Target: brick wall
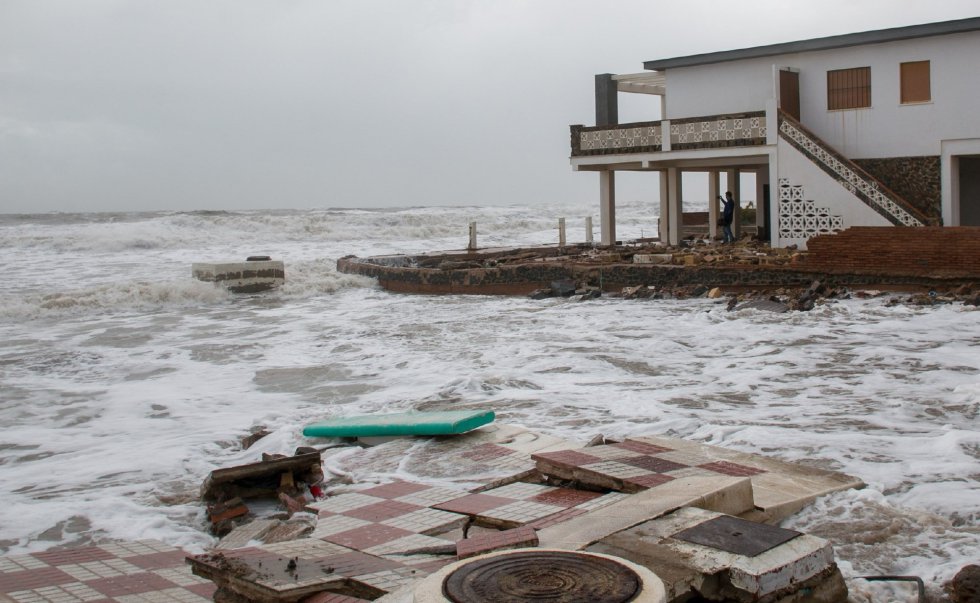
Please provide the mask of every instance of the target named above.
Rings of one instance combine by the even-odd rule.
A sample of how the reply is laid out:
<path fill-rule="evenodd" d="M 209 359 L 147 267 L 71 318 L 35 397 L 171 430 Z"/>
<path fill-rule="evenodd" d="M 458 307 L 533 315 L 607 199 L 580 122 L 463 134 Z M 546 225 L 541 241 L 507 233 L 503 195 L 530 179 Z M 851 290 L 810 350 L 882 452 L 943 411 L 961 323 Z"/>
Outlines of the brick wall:
<path fill-rule="evenodd" d="M 943 278 L 960 277 L 980 279 L 980 227 L 853 227 L 835 235 L 821 235 L 808 240 L 808 253 L 804 265 L 809 269 L 837 273 L 922 276 Z"/>

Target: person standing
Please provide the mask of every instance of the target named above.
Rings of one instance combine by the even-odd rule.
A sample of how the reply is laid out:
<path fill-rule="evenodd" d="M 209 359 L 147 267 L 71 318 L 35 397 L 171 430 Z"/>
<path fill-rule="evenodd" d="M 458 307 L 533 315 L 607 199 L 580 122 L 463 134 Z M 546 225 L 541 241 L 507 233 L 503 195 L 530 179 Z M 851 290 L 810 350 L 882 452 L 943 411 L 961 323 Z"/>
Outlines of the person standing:
<path fill-rule="evenodd" d="M 720 197 L 724 204 L 722 220 L 724 237 L 723 244 L 734 243 L 735 239 L 731 227 L 734 218 L 735 202 L 731 191 L 726 191 L 724 200 Z"/>

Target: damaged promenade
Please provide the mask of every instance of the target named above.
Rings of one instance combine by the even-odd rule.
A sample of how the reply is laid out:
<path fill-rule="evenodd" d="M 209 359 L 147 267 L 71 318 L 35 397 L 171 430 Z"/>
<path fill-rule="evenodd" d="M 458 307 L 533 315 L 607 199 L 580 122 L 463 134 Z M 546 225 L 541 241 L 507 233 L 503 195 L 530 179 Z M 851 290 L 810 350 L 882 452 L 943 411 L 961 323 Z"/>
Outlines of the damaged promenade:
<path fill-rule="evenodd" d="M 351 441 L 298 449 L 294 455 L 272 455 L 247 465 L 216 470 L 206 479 L 201 492 L 213 532 L 222 535 L 212 550 L 195 556 L 156 541 L 105 544 L 86 548 L 0 558 L 0 600 L 23 602 L 118 601 L 125 603 L 175 601 L 350 603 L 373 600 L 394 603 L 433 601 L 653 601 L 826 602 L 847 600 L 847 589 L 828 540 L 774 526 L 822 495 L 864 485 L 851 476 L 673 438 L 647 436 L 612 442 L 597 436 L 587 443 L 565 441 L 509 425 L 491 424 L 461 435 L 424 438 L 398 437 L 368 447 Z M 341 469 L 323 473 L 321 454 L 331 453 Z M 352 484 L 344 466 L 374 477 Z M 412 482 L 393 476 L 414 475 Z"/>
<path fill-rule="evenodd" d="M 702 235 L 691 235 L 675 247 L 653 239 L 626 241 L 605 247 L 588 244 L 546 245 L 523 248 L 489 248 L 361 258 L 347 255 L 336 262 L 339 272 L 374 277 L 385 290 L 404 293 L 549 296 L 548 290 L 559 296 L 619 295 L 646 298 L 684 298 L 705 296 L 711 291 L 735 298 L 735 304 L 777 296 L 780 302 L 794 309 L 809 309 L 806 298 L 797 308 L 792 302 L 818 282 L 820 291 L 810 291 L 809 298 L 839 297 L 862 291 L 909 293 L 908 303 L 923 305 L 958 302 L 974 305 L 980 304 L 980 227 L 940 227 L 898 228 L 854 227 L 837 234 L 816 236 L 810 240 L 807 249 L 773 248 L 748 236 L 731 245 L 721 245 Z"/>

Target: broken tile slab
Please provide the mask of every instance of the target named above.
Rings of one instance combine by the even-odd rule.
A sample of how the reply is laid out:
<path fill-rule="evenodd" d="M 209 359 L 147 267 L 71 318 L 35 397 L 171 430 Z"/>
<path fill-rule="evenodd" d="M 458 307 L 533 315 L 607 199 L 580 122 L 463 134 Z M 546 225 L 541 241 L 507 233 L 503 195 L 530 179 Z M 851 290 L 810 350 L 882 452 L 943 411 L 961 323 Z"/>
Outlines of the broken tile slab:
<path fill-rule="evenodd" d="M 227 549 L 244 548 L 254 541 L 258 541 L 281 522 L 276 519 L 257 519 L 249 523 L 235 527 L 229 534 L 222 538 L 215 547 L 217 549 Z"/>
<path fill-rule="evenodd" d="M 39 603 L 66 603 L 72 601 L 144 600 L 202 602 L 209 601 L 215 589 L 213 585 L 192 575 L 184 565 L 185 552 L 160 542 L 148 541 L 109 543 L 98 546 L 4 557 L 0 558 L 0 601 L 11 601 Z"/>
<path fill-rule="evenodd" d="M 548 518 L 561 513 L 563 517 L 572 517 L 567 509 L 580 507 L 592 509 L 614 502 L 619 496 L 604 495 L 600 493 L 531 483 L 515 482 L 500 487 L 469 494 L 435 506 L 439 509 L 471 516 L 478 525 L 503 529 L 513 528 Z"/>
<path fill-rule="evenodd" d="M 781 542 L 773 541 L 761 551 L 753 550 L 753 555 L 744 555 L 680 539 L 679 535 L 726 517 L 720 514 L 695 508 L 682 508 L 672 513 L 609 536 L 590 546 L 587 550 L 621 556 L 649 567 L 656 567 L 659 576 L 664 579 L 670 598 L 690 596 L 694 592 L 711 600 L 758 601 L 787 596 L 801 589 L 817 590 L 835 595 L 831 598 L 817 600 L 843 600 L 846 596 L 846 589 L 834 562 L 832 549 L 828 541 L 801 533 Z M 724 521 L 742 521 L 730 517 Z M 775 529 L 761 525 L 760 529 Z"/>
<path fill-rule="evenodd" d="M 578 449 L 536 453 L 532 456 L 540 473 L 562 479 L 575 480 L 592 487 L 603 488 L 632 493 L 659 486 L 681 477 L 724 475 L 753 475 L 764 471 L 757 468 L 713 461 L 708 457 L 676 454 L 675 448 L 629 439 L 623 442 Z M 704 458 L 705 463 L 691 464 Z"/>
<path fill-rule="evenodd" d="M 530 527 L 521 527 L 513 529 L 481 534 L 465 539 L 456 542 L 456 555 L 458 559 L 462 559 L 500 550 L 531 547 L 536 547 L 538 543 L 538 538 L 535 530 Z"/>
<path fill-rule="evenodd" d="M 405 498 L 423 503 L 458 498 L 465 493 L 400 482 L 392 482 L 357 492 L 344 493 L 310 505 L 311 510 L 318 511 L 319 517 L 311 536 L 346 546 L 353 549 L 383 554 L 396 551 L 386 547 L 395 546 L 400 553 L 408 549 L 391 543 L 412 535 L 428 536 L 437 533 L 451 531 L 462 527 L 469 519 L 465 515 L 404 502 Z M 422 545 L 420 539 L 415 548 L 430 548 L 436 544 L 430 541 Z M 362 492 L 370 492 L 378 496 L 373 496 Z M 443 546 L 445 541 L 437 541 Z"/>
<path fill-rule="evenodd" d="M 571 518 L 560 524 L 543 527 L 538 533 L 541 546 L 571 550 L 580 550 L 605 537 L 661 516 L 685 506 L 713 507 L 718 506 L 739 508 L 751 505 L 752 495 L 750 479 L 718 475 L 717 477 L 689 477 L 673 480 L 662 486 L 619 498 L 610 504 Z"/>
<path fill-rule="evenodd" d="M 640 436 L 632 439 L 646 444 L 672 448 L 675 453 L 681 453 L 709 459 L 707 463 L 699 464 L 729 475 L 747 475 L 752 479 L 757 513 L 753 513 L 753 519 L 775 523 L 793 514 L 820 496 L 852 488 L 863 488 L 865 484 L 857 478 L 838 472 L 820 469 L 756 454 L 747 453 L 685 440 L 655 436 Z"/>
<path fill-rule="evenodd" d="M 682 477 L 722 475 L 752 478 L 755 495 L 754 510 L 746 509 L 754 518 L 775 522 L 797 511 L 817 497 L 838 490 L 864 486 L 861 481 L 846 475 L 785 462 L 770 458 L 672 438 L 643 436 L 629 439 L 623 442 L 586 448 L 537 453 L 533 456 L 541 473 L 563 479 L 577 480 L 589 486 L 631 492 L 660 487 Z"/>

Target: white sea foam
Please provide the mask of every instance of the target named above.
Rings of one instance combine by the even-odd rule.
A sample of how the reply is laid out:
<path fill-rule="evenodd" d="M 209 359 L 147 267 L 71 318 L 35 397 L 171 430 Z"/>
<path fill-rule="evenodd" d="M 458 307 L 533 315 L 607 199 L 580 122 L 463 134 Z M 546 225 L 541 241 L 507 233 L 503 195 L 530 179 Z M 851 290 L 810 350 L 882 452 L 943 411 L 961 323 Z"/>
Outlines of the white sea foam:
<path fill-rule="evenodd" d="M 807 313 L 728 312 L 715 300 L 633 301 L 605 298 L 586 303 L 518 298 L 391 295 L 369 279 L 337 273 L 337 257 L 465 248 L 469 220 L 477 221 L 482 245 L 516 245 L 557 241 L 557 216 L 579 221 L 589 207 L 417 208 L 385 211 L 337 210 L 0 217 L 0 246 L 10 258 L 0 302 L 0 477 L 0 550 L 15 553 L 107 538 L 155 537 L 197 551 L 210 544 L 195 493 L 210 470 L 310 443 L 300 435 L 303 424 L 333 414 L 444 407 L 492 407 L 503 420 L 567 438 L 664 433 L 851 473 L 868 483 L 867 489 L 827 496 L 788 524 L 832 539 L 847 574 L 914 573 L 937 585 L 980 554 L 978 475 L 980 448 L 980 312 L 965 306 L 910 308 L 880 300 L 834 302 Z M 263 252 L 286 261 L 287 285 L 269 294 L 236 296 L 190 278 L 190 263 L 241 258 Z M 623 239 L 655 231 L 656 216 L 644 205 L 619 206 Z M 246 452 L 239 451 L 236 439 L 261 423 L 274 433 Z"/>

